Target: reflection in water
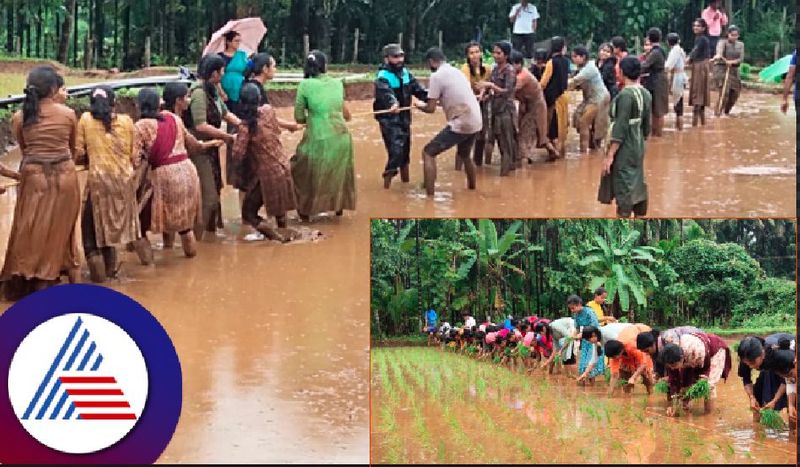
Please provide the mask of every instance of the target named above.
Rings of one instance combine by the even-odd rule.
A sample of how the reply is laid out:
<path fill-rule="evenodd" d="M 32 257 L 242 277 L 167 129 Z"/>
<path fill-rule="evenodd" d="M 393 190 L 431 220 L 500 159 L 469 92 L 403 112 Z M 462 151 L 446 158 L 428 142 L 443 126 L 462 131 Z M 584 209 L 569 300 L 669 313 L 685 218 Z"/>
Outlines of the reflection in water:
<path fill-rule="evenodd" d="M 487 362 L 477 362 L 467 357 L 419 347 L 415 348 L 381 348 L 373 350 L 372 392 L 373 440 L 382 440 L 372 445 L 372 462 L 392 461 L 387 455 L 387 445 L 414 442 L 416 426 L 426 425 L 430 431 L 445 412 L 463 428 L 463 434 L 452 430 L 453 423 L 444 423 L 445 429 L 435 432 L 444 442 L 464 437 L 477 442 L 476 450 L 486 454 L 479 459 L 471 458 L 461 450 L 435 453 L 450 462 L 476 462 L 531 463 L 523 450 L 509 448 L 505 445 L 530 447 L 535 463 L 792 463 L 796 457 L 797 447 L 789 441 L 788 430 L 767 430 L 753 424 L 741 380 L 734 376 L 718 388 L 719 399 L 713 414 L 703 415 L 702 403 L 693 404 L 691 413 L 678 418 L 665 417 L 666 400 L 662 394 L 647 396 L 639 385 L 632 395 L 617 395 L 607 398 L 604 383 L 592 388 L 577 388 L 573 379 L 562 376 L 546 376 L 539 372 L 527 377 L 495 366 Z M 404 382 L 413 386 L 408 392 L 410 399 L 401 396 L 396 402 L 387 396 L 387 387 L 395 387 L 399 381 L 392 373 L 381 372 L 380 367 L 401 364 L 418 377 Z M 424 423 L 411 417 L 393 427 L 385 425 L 387 407 L 392 414 L 412 404 L 425 404 Z M 420 462 L 431 455 L 424 446 L 418 446 L 395 462 Z M 443 391 L 435 397 L 422 389 L 429 384 L 417 385 L 418 381 L 430 382 L 441 378 Z M 479 426 L 470 431 L 472 419 L 491 420 L 491 426 Z M 439 377 L 434 374 L 442 368 L 453 368 L 452 376 Z M 485 380 L 486 388 L 482 391 L 475 382 L 476 376 Z M 383 380 L 382 373 L 388 376 L 388 386 Z M 739 364 L 734 353 L 734 367 Z"/>
<path fill-rule="evenodd" d="M 164 462 L 366 462 L 368 458 L 368 296 L 368 230 L 366 217 L 346 217 L 339 219 L 321 219 L 312 226 L 325 234 L 325 239 L 314 242 L 282 245 L 268 242 L 247 243 L 240 240 L 238 223 L 229 222 L 225 240 L 201 241 L 197 258 L 185 260 L 179 247 L 170 251 L 156 250 L 156 266 L 140 266 L 133 254 L 123 253 L 122 279 L 106 284 L 134 298 L 153 313 L 171 336 L 182 364 L 184 391 L 182 415 L 173 440 L 159 461 Z M 0 251 L 5 251 L 14 199 L 13 195 L 0 197 L 0 209 L 4 212 L 0 226 Z M 225 215 L 230 219 L 235 217 L 236 193 L 225 192 Z M 3 310 L 10 304 L 0 303 Z"/>
<path fill-rule="evenodd" d="M 650 196 L 650 215 L 656 217 L 790 217 L 795 215 L 795 158 L 796 152 L 795 115 L 782 115 L 778 109 L 780 97 L 745 93 L 730 118 L 710 119 L 706 129 L 688 129 L 679 133 L 671 129 L 673 114 L 669 114 L 664 137 L 649 140 L 645 163 Z M 354 135 L 359 212 L 379 217 L 614 217 L 616 208 L 596 202 L 602 156 L 598 153 L 586 156 L 577 154 L 577 134 L 570 130 L 567 159 L 554 163 L 536 162 L 503 178 L 499 177 L 499 156 L 495 155 L 493 166 L 478 168 L 477 191 L 467 191 L 463 173 L 454 171 L 454 149 L 438 157 L 439 171 L 435 199 L 426 198 L 422 186 L 421 148 L 444 126 L 444 115 L 414 114 L 411 183 L 403 184 L 396 180 L 389 191 L 383 189 L 380 175 L 387 160 L 376 122 L 370 117 L 358 117 L 348 125 Z M 352 103 L 356 113 L 369 110 L 369 102 Z M 300 135 L 291 135 L 290 148 Z M 289 116 L 288 109 L 281 109 L 285 116 Z"/>

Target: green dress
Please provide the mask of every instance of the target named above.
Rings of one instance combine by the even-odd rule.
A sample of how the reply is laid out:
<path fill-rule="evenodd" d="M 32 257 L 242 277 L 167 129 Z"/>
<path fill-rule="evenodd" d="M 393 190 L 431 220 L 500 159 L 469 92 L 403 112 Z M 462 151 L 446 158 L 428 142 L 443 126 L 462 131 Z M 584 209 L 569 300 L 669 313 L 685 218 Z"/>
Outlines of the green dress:
<path fill-rule="evenodd" d="M 620 143 L 620 147 L 614 158 L 613 164 L 611 169 L 613 181 L 613 193 L 619 207 L 630 208 L 648 199 L 647 186 L 645 180 L 643 161 L 645 153 L 645 140 L 650 131 L 652 97 L 643 87 L 636 85 L 623 88 L 612 103 L 610 113 L 612 121 L 610 132 L 610 140 Z"/>
<path fill-rule="evenodd" d="M 323 75 L 318 77 L 302 80 L 297 91 L 294 114 L 296 122 L 307 124 L 303 137 L 296 150 L 296 154 L 292 160 L 292 172 L 296 193 L 298 212 L 303 215 L 311 215 L 328 211 L 354 210 L 356 202 L 353 144 L 343 116 L 344 88 L 342 81 Z"/>

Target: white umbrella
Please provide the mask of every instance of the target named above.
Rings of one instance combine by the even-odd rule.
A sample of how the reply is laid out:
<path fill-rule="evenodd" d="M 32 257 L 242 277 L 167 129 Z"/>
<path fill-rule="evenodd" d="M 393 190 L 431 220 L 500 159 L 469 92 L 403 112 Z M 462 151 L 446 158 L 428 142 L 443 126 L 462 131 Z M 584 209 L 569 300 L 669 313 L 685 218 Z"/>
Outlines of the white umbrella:
<path fill-rule="evenodd" d="M 260 43 L 267 31 L 267 29 L 260 17 L 251 17 L 238 20 L 231 20 L 213 34 L 203 52 L 203 56 L 212 53 L 224 52 L 225 48 L 225 39 L 223 36 L 230 31 L 235 31 L 240 34 L 241 38 L 240 48 L 244 50 L 249 54 L 257 51 Z"/>

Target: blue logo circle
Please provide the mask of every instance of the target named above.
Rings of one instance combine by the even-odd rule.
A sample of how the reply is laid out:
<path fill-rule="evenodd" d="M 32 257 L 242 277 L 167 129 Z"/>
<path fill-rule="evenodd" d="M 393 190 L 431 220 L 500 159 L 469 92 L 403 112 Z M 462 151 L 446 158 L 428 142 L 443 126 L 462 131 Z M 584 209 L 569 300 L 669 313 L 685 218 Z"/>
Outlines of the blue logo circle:
<path fill-rule="evenodd" d="M 52 287 L 22 299 L 0 316 L 0 377 L 5 383 L 0 388 L 0 463 L 150 464 L 157 460 L 172 438 L 180 416 L 182 401 L 182 378 L 180 362 L 169 336 L 154 316 L 138 303 L 123 294 L 101 286 L 77 284 Z M 33 432 L 45 433 L 59 445 L 77 432 L 110 431 L 109 427 L 116 426 L 118 431 L 121 423 L 130 424 L 100 450 L 53 449 L 54 442 L 45 444 L 44 436 L 34 437 Z M 139 388 L 131 389 L 130 378 L 136 371 L 120 371 L 119 361 L 143 361 L 146 374 L 138 379 Z M 120 329 L 117 333 L 132 342 L 128 347 L 109 344 L 109 330 Z M 19 369 L 32 360 L 37 360 L 25 374 L 26 379 L 35 378 L 35 385 L 21 379 Z M 26 348 L 26 359 L 15 359 L 15 353 Z M 116 356 L 117 375 L 108 373 Z M 121 356 L 119 349 L 134 349 Z M 48 332 L 56 337 L 47 340 Z M 59 323 L 67 322 L 66 329 Z"/>

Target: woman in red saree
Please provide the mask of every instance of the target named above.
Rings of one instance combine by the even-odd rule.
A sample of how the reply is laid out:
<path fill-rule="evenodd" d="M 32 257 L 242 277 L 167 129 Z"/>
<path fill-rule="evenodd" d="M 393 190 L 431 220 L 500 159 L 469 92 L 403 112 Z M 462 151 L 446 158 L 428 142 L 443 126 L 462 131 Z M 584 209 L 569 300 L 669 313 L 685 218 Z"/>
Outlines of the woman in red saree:
<path fill-rule="evenodd" d="M 170 234 L 179 233 L 185 255 L 192 258 L 196 253 L 196 241 L 192 230 L 200 214 L 200 186 L 196 169 L 189 159 L 187 149 L 195 151 L 223 145 L 222 140 L 198 141 L 186 129 L 182 121 L 176 114 L 181 114 L 188 106 L 186 85 L 179 83 L 169 83 L 164 90 L 165 110 L 159 112 L 160 98 L 153 88 L 145 88 L 140 91 L 138 100 L 141 117 L 136 124 L 137 134 L 134 151 L 149 163 L 150 170 L 145 183 L 140 191 L 139 207 L 142 238 L 136 242 L 136 249 L 142 263 L 149 264 L 152 260 L 152 250 L 146 232 Z"/>

